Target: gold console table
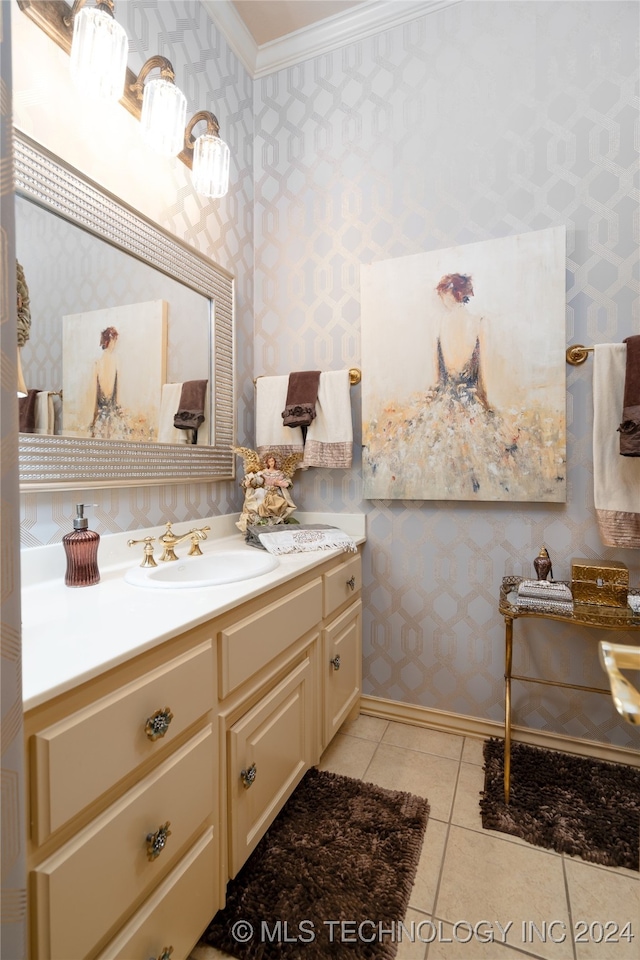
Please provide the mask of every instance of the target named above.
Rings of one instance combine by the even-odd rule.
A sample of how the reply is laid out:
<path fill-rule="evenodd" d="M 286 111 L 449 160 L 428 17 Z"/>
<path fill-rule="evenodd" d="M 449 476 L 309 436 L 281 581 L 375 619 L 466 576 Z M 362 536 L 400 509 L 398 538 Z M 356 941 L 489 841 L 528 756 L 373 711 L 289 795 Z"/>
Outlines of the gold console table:
<path fill-rule="evenodd" d="M 560 681 L 521 676 L 512 674 L 513 634 L 513 621 L 518 618 L 551 619 L 582 627 L 622 630 L 640 630 L 640 612 L 636 613 L 629 607 L 602 606 L 593 604 L 574 603 L 573 613 L 532 611 L 524 609 L 517 604 L 517 587 L 523 578 L 514 576 L 503 577 L 500 590 L 499 611 L 505 622 L 505 734 L 504 757 L 504 791 L 505 803 L 509 803 L 510 795 L 511 740 L 511 681 L 515 680 L 609 695 L 611 689 L 593 687 Z M 629 590 L 629 595 L 640 595 L 640 590 Z"/>

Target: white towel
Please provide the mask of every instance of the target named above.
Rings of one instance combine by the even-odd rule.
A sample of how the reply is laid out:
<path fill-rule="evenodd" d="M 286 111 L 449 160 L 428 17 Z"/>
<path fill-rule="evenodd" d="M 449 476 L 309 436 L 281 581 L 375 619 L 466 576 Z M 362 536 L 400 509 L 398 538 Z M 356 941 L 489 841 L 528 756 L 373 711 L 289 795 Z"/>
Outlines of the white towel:
<path fill-rule="evenodd" d="M 339 549 L 345 552 L 357 552 L 357 546 L 355 540 L 340 529 L 296 529 L 295 525 L 291 525 L 285 530 L 281 528 L 277 532 L 258 533 L 258 538 L 268 552 L 276 555 L 324 550 Z"/>
<path fill-rule="evenodd" d="M 180 382 L 164 384 L 162 390 L 158 432 L 158 442 L 174 444 L 187 444 L 191 442 L 191 431 L 174 428 L 174 415 L 179 408 L 183 384 Z M 197 431 L 197 446 L 207 446 L 211 445 L 210 383 L 207 383 L 204 403 L 205 419 Z"/>
<path fill-rule="evenodd" d="M 53 435 L 55 431 L 55 424 L 54 401 L 53 395 L 47 391 L 41 391 L 36 395 L 35 410 L 35 419 L 34 434 L 47 435 Z"/>
<path fill-rule="evenodd" d="M 281 412 L 285 409 L 289 378 L 287 374 L 282 376 L 260 376 L 256 382 L 256 446 L 258 454 L 263 458 L 269 451 L 280 458 L 295 453 L 303 453 L 303 439 L 301 427 L 292 428 L 284 426 Z"/>
<path fill-rule="evenodd" d="M 317 414 L 308 429 L 304 450 L 303 470 L 309 467 L 340 468 L 348 468 L 352 466 L 353 444 L 353 432 L 351 410 L 350 379 L 348 370 L 324 372 L 320 378 L 316 410 Z"/>
<path fill-rule="evenodd" d="M 621 418 L 626 367 L 626 344 L 599 344 L 594 347 L 593 392 L 594 415 L 593 430 L 594 502 L 601 539 L 606 546 L 630 548 L 640 548 L 640 458 L 620 457 L 618 428 Z"/>

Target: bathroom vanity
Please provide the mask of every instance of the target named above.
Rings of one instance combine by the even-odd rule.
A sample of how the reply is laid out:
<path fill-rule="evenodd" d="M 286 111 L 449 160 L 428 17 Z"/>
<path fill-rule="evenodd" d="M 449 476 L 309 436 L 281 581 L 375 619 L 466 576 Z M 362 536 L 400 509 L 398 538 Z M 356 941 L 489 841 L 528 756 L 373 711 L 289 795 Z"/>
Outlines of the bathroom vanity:
<path fill-rule="evenodd" d="M 224 901 L 226 882 L 237 873 L 305 773 L 317 760 L 346 718 L 358 713 L 361 688 L 361 555 L 333 550 L 282 556 L 276 570 L 246 581 L 207 588 L 160 591 L 126 584 L 123 573 L 137 558 L 108 571 L 98 586 L 74 590 L 55 580 L 25 587 L 25 728 L 29 795 L 28 840 L 31 956 L 40 960 L 185 958 Z M 243 543 L 238 533 L 206 546 L 220 552 Z M 48 643 L 49 666 L 37 661 Z M 47 601 L 50 629 L 43 637 Z"/>

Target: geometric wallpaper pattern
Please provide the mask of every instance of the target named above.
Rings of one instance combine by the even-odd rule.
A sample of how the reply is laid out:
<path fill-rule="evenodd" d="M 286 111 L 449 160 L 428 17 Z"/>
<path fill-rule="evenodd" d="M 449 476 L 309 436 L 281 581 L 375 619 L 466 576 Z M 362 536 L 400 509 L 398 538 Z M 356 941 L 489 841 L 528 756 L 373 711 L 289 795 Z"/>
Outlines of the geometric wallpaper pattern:
<path fill-rule="evenodd" d="M 567 343 L 617 342 L 639 330 L 637 214 L 637 41 L 640 13 L 637 3 L 460 3 L 258 80 L 255 98 L 255 374 L 281 374 L 298 369 L 360 366 L 360 266 L 379 260 L 562 225 L 567 230 L 566 311 Z M 504 719 L 504 625 L 497 612 L 497 593 L 504 574 L 533 574 L 532 561 L 543 542 L 552 554 L 555 577 L 569 577 L 572 557 L 617 558 L 630 566 L 632 586 L 640 581 L 639 551 L 605 548 L 600 541 L 593 508 L 592 425 L 592 359 L 581 367 L 567 367 L 568 504 L 363 501 L 359 449 L 350 471 L 307 471 L 296 483 L 296 502 L 306 510 L 363 510 L 367 515 L 364 581 L 364 691 L 370 695 L 496 721 Z M 609 697 L 515 682 L 513 692 L 513 722 L 548 731 L 625 746 L 640 746 L 640 736 L 614 712 Z M 514 672 L 606 688 L 597 655 L 598 630 L 575 631 L 555 622 L 540 620 L 515 623 Z M 353 390 L 354 417 L 359 430 L 360 388 Z"/>

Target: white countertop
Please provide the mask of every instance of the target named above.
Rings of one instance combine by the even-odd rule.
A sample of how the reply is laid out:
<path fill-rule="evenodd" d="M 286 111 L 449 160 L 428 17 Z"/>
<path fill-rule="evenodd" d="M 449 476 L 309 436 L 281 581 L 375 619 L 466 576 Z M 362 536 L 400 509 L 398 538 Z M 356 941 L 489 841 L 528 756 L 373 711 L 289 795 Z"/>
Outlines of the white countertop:
<path fill-rule="evenodd" d="M 62 544 L 21 550 L 22 586 L 22 651 L 23 707 L 26 711 L 179 634 L 247 601 L 340 553 L 338 549 L 281 555 L 276 569 L 253 579 L 216 586 L 167 590 L 138 587 L 125 582 L 124 573 L 141 562 L 142 544 L 128 549 L 126 540 L 162 535 L 164 527 L 102 536 L 98 553 L 101 581 L 91 587 L 71 588 L 64 585 L 66 561 Z M 236 515 L 175 524 L 178 537 L 192 527 L 212 526 L 209 538 L 201 544 L 203 553 L 244 550 L 255 553 L 235 526 Z M 365 538 L 365 516 L 360 514 L 338 515 L 303 513 L 296 515 L 300 523 L 325 523 L 337 526 L 362 544 Z M 181 555 L 189 550 L 187 541 L 175 549 Z"/>

